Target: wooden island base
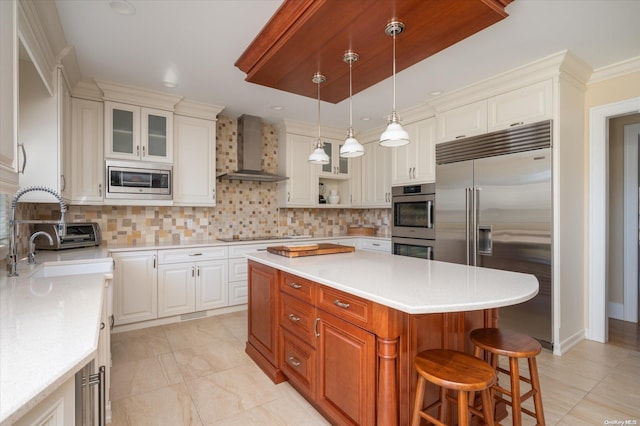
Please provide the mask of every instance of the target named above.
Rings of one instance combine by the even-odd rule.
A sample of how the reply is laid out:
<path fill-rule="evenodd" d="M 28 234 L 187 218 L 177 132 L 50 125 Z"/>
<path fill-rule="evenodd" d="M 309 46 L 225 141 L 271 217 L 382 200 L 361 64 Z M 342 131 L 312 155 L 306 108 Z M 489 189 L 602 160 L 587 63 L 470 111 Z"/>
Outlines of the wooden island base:
<path fill-rule="evenodd" d="M 444 348 L 474 353 L 468 336 L 472 329 L 497 326 L 497 308 L 477 311 L 412 315 L 323 285 L 259 263 L 249 259 L 249 296 L 247 353 L 275 384 L 287 380 L 333 424 L 348 425 L 409 425 L 417 378 L 413 365 L 414 356 L 420 351 L 433 348 Z M 437 399 L 437 388 L 427 388 L 425 402 Z"/>

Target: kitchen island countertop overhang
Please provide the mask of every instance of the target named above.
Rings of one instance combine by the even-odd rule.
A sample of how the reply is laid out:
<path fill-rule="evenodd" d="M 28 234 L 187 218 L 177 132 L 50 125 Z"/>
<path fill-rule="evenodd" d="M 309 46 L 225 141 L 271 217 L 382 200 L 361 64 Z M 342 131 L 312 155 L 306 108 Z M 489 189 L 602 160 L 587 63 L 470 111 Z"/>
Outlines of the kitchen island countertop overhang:
<path fill-rule="evenodd" d="M 422 314 L 481 310 L 513 305 L 527 301 L 538 293 L 539 284 L 534 275 L 415 258 L 375 252 L 356 251 L 352 253 L 290 258 L 264 252 L 248 254 L 248 259 L 261 263 L 398 310 L 410 314 Z"/>

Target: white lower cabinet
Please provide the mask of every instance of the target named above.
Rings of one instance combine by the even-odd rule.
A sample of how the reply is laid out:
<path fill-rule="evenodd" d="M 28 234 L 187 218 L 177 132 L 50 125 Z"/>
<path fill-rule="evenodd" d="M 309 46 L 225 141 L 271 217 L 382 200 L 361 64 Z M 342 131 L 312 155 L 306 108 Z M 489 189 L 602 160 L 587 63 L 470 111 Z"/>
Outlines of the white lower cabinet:
<path fill-rule="evenodd" d="M 41 402 L 23 416 L 16 422 L 12 424 L 15 426 L 71 426 L 75 425 L 75 377 L 71 377 Z"/>
<path fill-rule="evenodd" d="M 155 319 L 158 315 L 157 303 L 158 295 L 156 266 L 157 262 L 157 250 L 147 250 L 145 251 L 136 251 L 111 253 L 114 260 L 114 325 L 120 325 Z"/>
<path fill-rule="evenodd" d="M 222 246 L 204 248 L 163 250 L 158 251 L 158 317 L 165 317 L 219 308 L 227 306 L 229 298 L 227 283 L 227 248 Z"/>
<path fill-rule="evenodd" d="M 391 253 L 391 241 L 387 239 L 362 238 L 360 237 L 359 245 L 359 249 L 371 251 L 377 251 L 387 253 Z"/>
<path fill-rule="evenodd" d="M 229 276 L 228 280 L 229 292 L 229 305 L 232 306 L 248 303 L 248 271 L 246 254 L 262 251 L 266 251 L 266 247 L 278 244 L 272 243 L 241 245 L 233 245 L 229 246 L 229 255 L 228 264 Z"/>

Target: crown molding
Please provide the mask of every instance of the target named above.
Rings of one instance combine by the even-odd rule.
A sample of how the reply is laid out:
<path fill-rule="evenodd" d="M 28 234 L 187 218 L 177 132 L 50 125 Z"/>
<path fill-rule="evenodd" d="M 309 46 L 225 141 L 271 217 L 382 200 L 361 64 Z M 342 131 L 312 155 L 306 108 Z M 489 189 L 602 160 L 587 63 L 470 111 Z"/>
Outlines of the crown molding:
<path fill-rule="evenodd" d="M 632 73 L 640 71 L 640 56 L 622 61 L 603 67 L 594 70 L 588 82 L 588 85 L 623 76 Z"/>
<path fill-rule="evenodd" d="M 191 100 L 183 99 L 175 105 L 175 114 L 215 121 L 217 121 L 218 115 L 224 108 L 223 106 L 208 104 Z"/>
<path fill-rule="evenodd" d="M 94 81 L 103 93 L 103 100 L 119 102 L 146 107 L 154 108 L 169 111 L 174 111 L 176 104 L 184 98 L 181 96 L 173 95 L 157 91 L 100 80 Z"/>

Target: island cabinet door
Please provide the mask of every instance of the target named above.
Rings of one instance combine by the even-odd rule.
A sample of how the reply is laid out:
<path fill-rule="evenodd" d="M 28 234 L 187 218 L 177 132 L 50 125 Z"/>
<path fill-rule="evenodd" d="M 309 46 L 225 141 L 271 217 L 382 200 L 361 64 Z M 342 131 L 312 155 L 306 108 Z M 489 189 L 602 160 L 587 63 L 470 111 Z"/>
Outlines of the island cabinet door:
<path fill-rule="evenodd" d="M 279 369 L 278 354 L 278 331 L 279 323 L 278 318 L 279 296 L 279 274 L 278 270 L 249 260 L 248 265 L 248 341 L 246 347 L 246 352 L 275 384 L 286 380 Z"/>
<path fill-rule="evenodd" d="M 318 375 L 316 400 L 332 423 L 350 425 L 375 425 L 375 395 L 376 383 L 375 376 L 376 368 L 375 335 L 368 332 L 342 319 L 318 310 L 317 368 Z"/>

